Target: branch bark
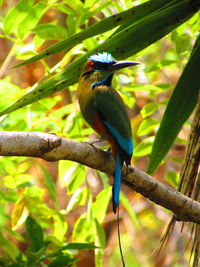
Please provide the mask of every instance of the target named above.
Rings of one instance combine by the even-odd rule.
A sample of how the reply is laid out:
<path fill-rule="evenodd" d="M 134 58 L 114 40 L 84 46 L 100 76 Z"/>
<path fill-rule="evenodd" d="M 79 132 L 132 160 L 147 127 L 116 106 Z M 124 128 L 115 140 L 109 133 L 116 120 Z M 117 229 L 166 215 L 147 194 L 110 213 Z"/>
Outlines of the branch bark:
<path fill-rule="evenodd" d="M 77 162 L 106 173 L 112 176 L 114 169 L 114 160 L 109 152 L 106 152 L 93 147 L 86 143 L 60 137 L 56 135 L 52 134 L 29 132 L 0 132 L 0 156 L 17 156 L 38 157 L 48 161 L 69 160 Z M 177 220 L 188 221 L 194 222 L 200 224 L 200 203 L 191 199 L 179 192 L 163 184 L 147 174 L 135 167 L 131 166 L 127 169 L 124 165 L 122 172 L 123 174 L 123 178 L 122 182 L 152 201 L 170 210 L 175 213 Z"/>

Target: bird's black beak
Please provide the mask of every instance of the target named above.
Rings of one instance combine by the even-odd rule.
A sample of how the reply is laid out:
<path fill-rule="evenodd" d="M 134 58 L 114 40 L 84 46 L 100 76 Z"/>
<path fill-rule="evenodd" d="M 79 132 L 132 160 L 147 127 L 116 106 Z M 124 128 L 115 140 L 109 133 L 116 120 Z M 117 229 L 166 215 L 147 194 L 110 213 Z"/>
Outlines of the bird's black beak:
<path fill-rule="evenodd" d="M 136 65 L 140 64 L 141 63 L 130 61 L 118 61 L 116 62 L 109 67 L 109 70 L 112 71 L 120 70 L 120 69 Z"/>

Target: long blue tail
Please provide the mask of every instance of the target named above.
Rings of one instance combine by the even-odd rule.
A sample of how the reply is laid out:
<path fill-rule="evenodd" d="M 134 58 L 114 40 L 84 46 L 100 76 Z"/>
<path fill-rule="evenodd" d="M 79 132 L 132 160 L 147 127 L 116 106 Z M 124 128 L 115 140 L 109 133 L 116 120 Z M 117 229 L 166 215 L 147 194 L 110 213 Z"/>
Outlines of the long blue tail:
<path fill-rule="evenodd" d="M 115 165 L 114 176 L 114 181 L 112 191 L 112 198 L 113 208 L 113 212 L 116 213 L 117 208 L 119 205 L 120 188 L 121 180 L 121 171 L 123 163 L 123 161 L 119 153 L 120 152 L 117 152 Z"/>
<path fill-rule="evenodd" d="M 125 267 L 125 263 L 122 249 L 120 237 L 119 219 L 119 205 L 120 189 L 122 168 L 124 160 L 123 161 L 122 157 L 119 152 L 117 152 L 116 157 L 114 175 L 114 181 L 112 190 L 112 194 L 113 212 L 116 214 L 117 211 L 117 220 L 118 238 L 119 246 L 122 263 L 122 266 Z"/>

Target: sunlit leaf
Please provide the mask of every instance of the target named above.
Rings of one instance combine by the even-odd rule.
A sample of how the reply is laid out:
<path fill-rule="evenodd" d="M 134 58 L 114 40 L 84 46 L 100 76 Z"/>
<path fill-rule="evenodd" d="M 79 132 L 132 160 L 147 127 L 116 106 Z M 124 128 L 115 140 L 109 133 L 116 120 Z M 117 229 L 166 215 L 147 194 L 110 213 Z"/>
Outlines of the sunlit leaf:
<path fill-rule="evenodd" d="M 177 186 L 179 182 L 179 176 L 176 172 L 170 171 L 168 171 L 166 175 L 166 181 L 173 185 L 174 187 L 178 187 Z"/>
<path fill-rule="evenodd" d="M 154 137 L 148 137 L 146 138 L 139 143 L 134 150 L 133 155 L 135 157 L 140 157 L 145 156 L 149 154 L 150 154 L 152 147 L 154 139 Z"/>
<path fill-rule="evenodd" d="M 34 0 L 20 0 L 19 2 L 12 7 L 9 11 L 7 15 L 4 19 L 3 27 L 5 32 L 8 34 L 13 33 L 17 34 L 17 30 L 22 21 L 25 19 L 30 12 L 31 9 L 34 2 Z"/>
<path fill-rule="evenodd" d="M 85 166 L 75 163 L 74 163 L 72 167 L 69 169 L 68 169 L 63 178 L 63 180 L 67 187 L 67 190 L 68 194 L 71 194 L 76 191 L 83 182 L 85 178 L 85 170 L 86 172 Z"/>
<path fill-rule="evenodd" d="M 138 85 L 129 85 L 124 87 L 124 90 L 132 92 L 138 91 L 142 91 L 157 92 L 162 92 L 167 89 L 168 89 L 170 88 L 166 88 L 162 87 L 149 84 L 145 85 L 141 84 L 136 84 Z"/>
<path fill-rule="evenodd" d="M 178 54 L 182 54 L 187 51 L 189 50 L 190 46 L 190 36 L 186 33 L 185 33 L 181 35 L 176 39 L 175 45 L 176 43 L 176 50 Z"/>
<path fill-rule="evenodd" d="M 100 192 L 96 198 L 96 200 L 92 205 L 92 217 L 97 219 L 99 223 L 102 223 L 103 221 L 104 220 L 108 205 L 111 195 L 111 187 L 108 187 L 106 188 Z"/>
<path fill-rule="evenodd" d="M 72 235 L 72 241 L 75 242 L 93 242 L 94 238 L 93 237 L 93 232 L 91 231 L 92 227 L 92 220 L 87 220 L 89 219 L 85 216 L 87 215 L 82 215 L 82 216 L 78 218 L 74 227 Z"/>
<path fill-rule="evenodd" d="M 36 4 L 31 8 L 29 8 L 29 9 L 26 16 L 21 22 L 18 27 L 17 32 L 18 36 L 22 39 L 26 33 L 34 27 L 38 22 L 42 16 L 46 11 L 47 10 L 47 6 L 45 2 L 46 1 L 40 1 L 40 2 Z"/>
<path fill-rule="evenodd" d="M 153 131 L 159 124 L 159 123 L 156 119 L 152 118 L 146 118 L 148 119 L 144 119 L 140 125 L 138 129 L 137 134 L 138 136 L 142 136 L 147 135 Z"/>
<path fill-rule="evenodd" d="M 103 248 L 105 248 L 106 244 L 106 236 L 103 227 L 102 227 L 97 219 L 94 219 L 93 227 L 94 231 L 94 235 L 95 245 L 99 246 L 100 247 L 99 249 L 95 249 L 95 265 L 98 266 L 102 266 L 103 262 L 103 258 L 104 252 Z"/>
<path fill-rule="evenodd" d="M 75 13 L 73 10 L 66 5 L 60 3 L 56 3 L 51 6 L 54 8 L 55 8 L 64 13 L 69 14 Z"/>
<path fill-rule="evenodd" d="M 57 204 L 57 196 L 56 192 L 55 185 L 53 178 L 47 170 L 44 165 L 40 164 L 39 164 L 41 168 L 42 172 L 44 176 L 45 185 L 47 186 L 49 193 L 53 201 Z"/>
<path fill-rule="evenodd" d="M 22 216 L 26 205 L 23 197 L 20 197 L 17 201 L 14 206 L 14 208 L 12 212 L 12 227 L 15 227 L 18 223 Z M 24 222 L 26 218 L 24 218 L 24 221 L 23 219 L 22 223 Z"/>
<path fill-rule="evenodd" d="M 6 175 L 5 177 L 4 175 L 3 181 L 4 185 L 8 188 L 12 189 L 16 188 L 17 184 L 15 179 L 14 176 L 10 175 Z"/>
<path fill-rule="evenodd" d="M 64 241 L 64 237 L 65 237 L 67 231 L 68 225 L 66 221 L 64 216 L 61 216 L 59 213 L 58 215 L 54 215 L 53 218 L 53 222 L 54 236 L 56 236 L 56 238 L 62 242 Z"/>
<path fill-rule="evenodd" d="M 67 213 L 74 209 L 77 205 L 84 205 L 87 197 L 87 190 L 89 190 L 85 187 L 86 188 L 78 188 L 73 194 L 68 204 L 66 211 Z"/>
<path fill-rule="evenodd" d="M 166 60 L 167 59 L 156 62 L 148 67 L 145 68 L 145 72 L 148 73 L 157 71 L 164 67 L 168 66 L 172 64 L 177 63 L 178 60 L 174 59 L 170 59 Z"/>
<path fill-rule="evenodd" d="M 40 38 L 42 38 L 46 40 L 62 40 L 66 38 L 68 34 L 67 30 L 63 27 L 58 25 L 48 24 L 41 24 L 37 26 L 32 30 L 32 31 L 37 34 Z"/>
<path fill-rule="evenodd" d="M 123 206 L 124 206 L 128 213 L 135 227 L 137 227 L 139 230 L 140 226 L 139 220 L 134 210 L 134 206 L 132 206 L 130 202 L 126 196 L 122 191 L 120 194 L 120 200 Z"/>
<path fill-rule="evenodd" d="M 143 118 L 145 118 L 151 115 L 157 110 L 158 110 L 159 106 L 158 104 L 154 103 L 149 103 L 145 105 L 144 105 L 140 112 Z"/>

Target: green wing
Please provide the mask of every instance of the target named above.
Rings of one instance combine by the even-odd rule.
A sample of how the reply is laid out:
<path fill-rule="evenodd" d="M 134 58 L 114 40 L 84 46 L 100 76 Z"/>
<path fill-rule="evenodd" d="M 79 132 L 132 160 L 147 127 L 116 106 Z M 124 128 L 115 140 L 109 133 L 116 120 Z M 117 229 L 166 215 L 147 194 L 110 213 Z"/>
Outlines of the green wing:
<path fill-rule="evenodd" d="M 101 118 L 102 118 L 104 124 L 112 135 L 114 136 L 118 143 L 124 151 L 130 155 L 132 154 L 133 147 L 130 121 L 124 104 L 120 96 L 117 92 L 117 91 L 112 88 L 107 88 L 101 87 L 95 90 L 94 98 L 94 102 L 95 106 L 99 113 Z"/>

